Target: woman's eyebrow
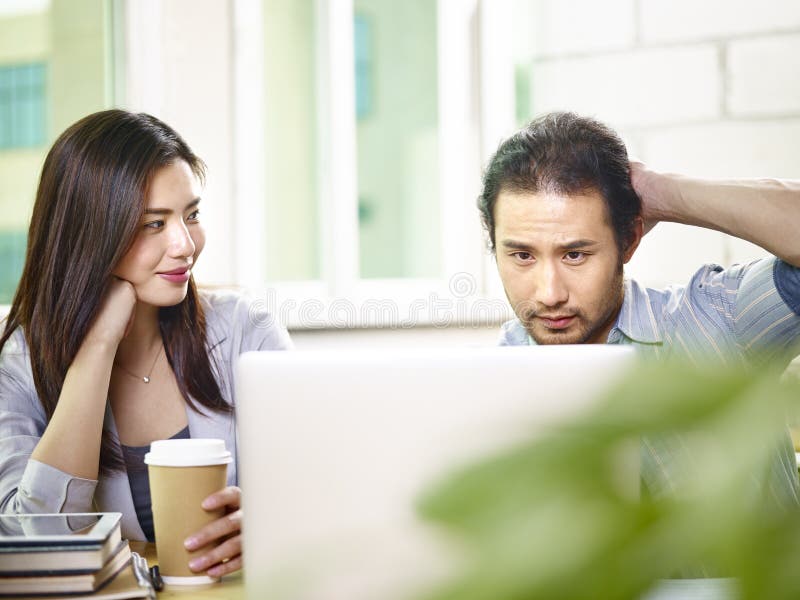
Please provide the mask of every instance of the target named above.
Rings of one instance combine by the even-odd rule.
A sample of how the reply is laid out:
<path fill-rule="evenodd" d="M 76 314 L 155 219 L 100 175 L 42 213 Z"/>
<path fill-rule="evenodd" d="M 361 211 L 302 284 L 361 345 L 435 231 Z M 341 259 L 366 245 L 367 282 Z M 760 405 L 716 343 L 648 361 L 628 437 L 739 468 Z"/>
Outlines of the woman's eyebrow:
<path fill-rule="evenodd" d="M 147 208 L 144 210 L 144 214 L 151 214 L 162 215 L 169 214 L 173 212 L 171 209 L 163 208 Z M 201 199 L 202 198 L 198 197 L 185 206 L 184 211 L 194 207 L 198 205 Z"/>

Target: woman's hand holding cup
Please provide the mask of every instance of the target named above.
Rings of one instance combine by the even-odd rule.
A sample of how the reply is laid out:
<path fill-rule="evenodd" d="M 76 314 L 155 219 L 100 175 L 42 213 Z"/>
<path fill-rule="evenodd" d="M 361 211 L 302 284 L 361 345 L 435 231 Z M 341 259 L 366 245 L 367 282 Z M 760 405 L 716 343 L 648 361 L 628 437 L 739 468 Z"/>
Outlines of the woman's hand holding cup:
<path fill-rule="evenodd" d="M 192 571 L 199 573 L 203 572 L 212 577 L 219 577 L 239 570 L 242 566 L 241 551 L 242 547 L 241 528 L 242 515 L 241 504 L 241 489 L 235 486 L 228 486 L 204 499 L 201 505 L 204 510 L 212 511 L 224 508 L 226 515 L 205 526 L 185 540 L 184 544 L 187 550 L 194 551 L 207 546 L 212 547 L 208 552 L 191 560 L 189 565 Z"/>
<path fill-rule="evenodd" d="M 225 449 L 225 442 L 219 439 L 189 438 L 154 441 L 144 461 L 148 465 L 157 553 L 162 578 L 167 585 L 192 585 L 217 581 L 220 575 L 240 568 L 240 518 L 239 508 L 241 493 L 237 487 L 226 487 L 228 464 L 232 462 L 231 453 Z M 213 569 L 230 563 L 230 568 Z M 195 567 L 198 558 L 202 563 Z"/>

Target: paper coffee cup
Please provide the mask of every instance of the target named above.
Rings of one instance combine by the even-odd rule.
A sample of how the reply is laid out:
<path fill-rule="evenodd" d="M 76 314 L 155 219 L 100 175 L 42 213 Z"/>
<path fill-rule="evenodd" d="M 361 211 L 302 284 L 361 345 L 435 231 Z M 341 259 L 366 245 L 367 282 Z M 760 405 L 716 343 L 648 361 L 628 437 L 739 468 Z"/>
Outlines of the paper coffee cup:
<path fill-rule="evenodd" d="M 208 546 L 192 552 L 187 551 L 184 546 L 184 540 L 204 526 L 223 516 L 225 510 L 206 511 L 201 506 L 202 500 L 225 487 L 227 478 L 227 466 L 232 460 L 231 453 L 226 450 L 224 441 L 217 439 L 173 439 L 154 441 L 144 459 L 148 467 L 157 555 L 162 578 L 166 584 L 194 585 L 215 582 L 219 579 L 193 573 L 188 566 L 190 560 L 209 551 Z"/>

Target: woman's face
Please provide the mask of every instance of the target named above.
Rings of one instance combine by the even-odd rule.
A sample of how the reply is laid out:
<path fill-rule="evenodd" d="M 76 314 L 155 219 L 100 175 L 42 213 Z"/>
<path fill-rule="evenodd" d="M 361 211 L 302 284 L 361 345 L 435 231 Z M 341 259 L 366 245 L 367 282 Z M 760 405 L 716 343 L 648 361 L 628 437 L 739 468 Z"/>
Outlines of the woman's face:
<path fill-rule="evenodd" d="M 146 201 L 141 224 L 133 244 L 113 272 L 115 276 L 128 281 L 133 285 L 139 301 L 156 306 L 172 306 L 181 302 L 186 296 L 191 269 L 204 246 L 205 234 L 199 219 L 200 183 L 185 161 L 178 160 L 172 164 L 161 168 L 154 174 Z"/>

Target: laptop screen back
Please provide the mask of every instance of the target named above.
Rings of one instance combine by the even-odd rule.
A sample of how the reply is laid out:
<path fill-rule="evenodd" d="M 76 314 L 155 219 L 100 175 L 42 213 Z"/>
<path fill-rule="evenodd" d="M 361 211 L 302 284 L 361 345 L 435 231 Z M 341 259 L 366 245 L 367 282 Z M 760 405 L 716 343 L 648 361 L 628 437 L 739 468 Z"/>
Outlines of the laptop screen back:
<path fill-rule="evenodd" d="M 448 573 L 458 562 L 458 543 L 416 517 L 415 500 L 433 483 L 462 466 L 542 430 L 595 401 L 635 362 L 633 349 L 618 346 L 588 345 L 509 348 L 410 350 L 348 350 L 247 353 L 240 358 L 237 374 L 241 483 L 243 489 L 245 585 L 248 598 L 337 599 L 404 598 Z"/>

